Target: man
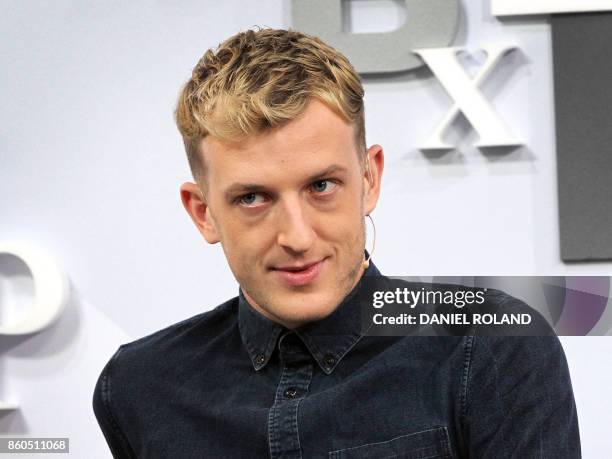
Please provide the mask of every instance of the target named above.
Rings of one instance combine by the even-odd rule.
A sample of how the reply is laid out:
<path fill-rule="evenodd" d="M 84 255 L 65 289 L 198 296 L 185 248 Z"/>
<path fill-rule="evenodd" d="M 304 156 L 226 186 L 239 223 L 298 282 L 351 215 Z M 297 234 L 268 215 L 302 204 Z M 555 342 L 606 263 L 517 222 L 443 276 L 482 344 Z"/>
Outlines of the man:
<path fill-rule="evenodd" d="M 345 458 L 386 457 L 418 458 L 449 457 L 580 457 L 575 406 L 564 353 L 556 337 L 364 337 L 361 326 L 359 293 L 366 277 L 379 274 L 365 250 L 365 218 L 374 210 L 379 196 L 384 159 L 380 145 L 365 146 L 363 91 L 360 79 L 346 58 L 316 38 L 292 31 L 266 29 L 237 34 L 203 56 L 180 95 L 176 115 L 195 182 L 181 185 L 181 198 L 188 213 L 208 244 L 220 242 L 231 269 L 240 286 L 239 295 L 216 308 L 120 347 L 102 372 L 94 393 L 94 410 L 114 457 L 322 457 Z M 518 300 L 493 292 L 488 300 L 501 305 Z"/>

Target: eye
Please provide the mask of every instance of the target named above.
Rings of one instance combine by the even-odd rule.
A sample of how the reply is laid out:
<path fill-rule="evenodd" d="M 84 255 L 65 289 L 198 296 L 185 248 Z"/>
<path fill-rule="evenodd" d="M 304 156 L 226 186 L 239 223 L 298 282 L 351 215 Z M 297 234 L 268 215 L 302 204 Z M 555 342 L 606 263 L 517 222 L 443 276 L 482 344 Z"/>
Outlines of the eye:
<path fill-rule="evenodd" d="M 325 180 L 320 180 L 313 182 L 312 187 L 313 191 L 318 194 L 326 194 L 331 192 L 337 187 L 337 183 L 333 181 L 328 179 L 323 179 Z"/>
<path fill-rule="evenodd" d="M 259 205 L 265 201 L 262 195 L 258 193 L 248 193 L 237 198 L 237 202 L 247 207 L 255 207 Z"/>

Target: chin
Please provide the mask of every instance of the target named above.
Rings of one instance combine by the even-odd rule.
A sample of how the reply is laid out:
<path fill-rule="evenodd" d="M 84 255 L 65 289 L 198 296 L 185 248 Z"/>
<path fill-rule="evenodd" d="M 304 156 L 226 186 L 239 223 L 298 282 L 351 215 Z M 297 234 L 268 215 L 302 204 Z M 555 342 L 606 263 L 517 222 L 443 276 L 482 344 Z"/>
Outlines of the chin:
<path fill-rule="evenodd" d="M 289 306 L 291 312 L 290 317 L 285 318 L 293 322 L 300 322 L 305 323 L 323 319 L 332 313 L 338 306 L 342 299 L 333 297 L 334 298 L 329 297 L 326 299 L 322 298 L 314 301 L 312 300 L 308 301 L 306 305 L 302 302 L 299 304 L 291 305 L 291 301 L 287 301 L 285 304 Z"/>

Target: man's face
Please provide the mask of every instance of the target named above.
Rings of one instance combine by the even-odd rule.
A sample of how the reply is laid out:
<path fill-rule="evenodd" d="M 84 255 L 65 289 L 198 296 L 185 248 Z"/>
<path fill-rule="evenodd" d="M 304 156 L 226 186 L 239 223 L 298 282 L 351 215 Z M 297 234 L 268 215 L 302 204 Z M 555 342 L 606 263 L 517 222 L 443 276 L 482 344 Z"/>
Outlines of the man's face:
<path fill-rule="evenodd" d="M 301 116 L 281 127 L 233 144 L 224 143 L 208 135 L 202 143 L 207 168 L 204 199 L 200 203 L 186 200 L 186 184 L 182 187 L 183 202 L 209 243 L 220 241 L 231 269 L 250 304 L 265 316 L 290 328 L 328 316 L 358 281 L 362 273 L 365 238 L 364 216 L 374 209 L 378 196 L 383 163 L 382 149 L 378 146 L 370 147 L 368 154 L 374 179 L 371 185 L 362 165 L 363 155 L 357 151 L 354 128 L 321 102 L 313 100 Z"/>

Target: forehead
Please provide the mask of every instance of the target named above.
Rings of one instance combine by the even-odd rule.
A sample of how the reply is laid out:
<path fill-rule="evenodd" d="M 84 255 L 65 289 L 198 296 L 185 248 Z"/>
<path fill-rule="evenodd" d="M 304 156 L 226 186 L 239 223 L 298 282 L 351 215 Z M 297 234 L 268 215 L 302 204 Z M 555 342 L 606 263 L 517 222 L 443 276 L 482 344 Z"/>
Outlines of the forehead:
<path fill-rule="evenodd" d="M 208 189 L 226 186 L 231 181 L 253 182 L 258 180 L 279 182 L 299 179 L 303 176 L 314 174 L 332 164 L 337 164 L 349 169 L 359 167 L 354 127 L 320 101 L 313 100 L 299 117 L 281 126 L 236 143 L 227 143 L 209 135 L 203 140 L 202 147 L 206 163 Z"/>

